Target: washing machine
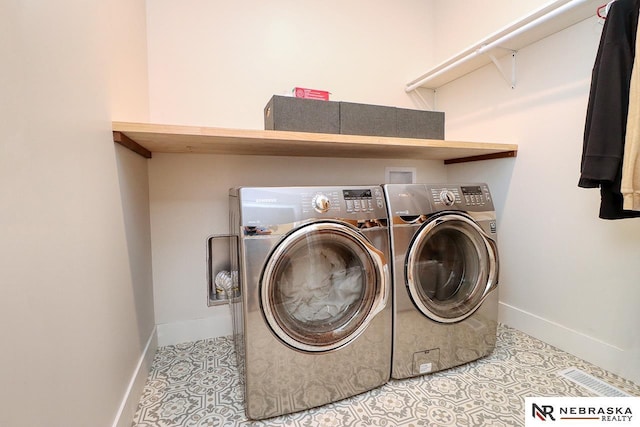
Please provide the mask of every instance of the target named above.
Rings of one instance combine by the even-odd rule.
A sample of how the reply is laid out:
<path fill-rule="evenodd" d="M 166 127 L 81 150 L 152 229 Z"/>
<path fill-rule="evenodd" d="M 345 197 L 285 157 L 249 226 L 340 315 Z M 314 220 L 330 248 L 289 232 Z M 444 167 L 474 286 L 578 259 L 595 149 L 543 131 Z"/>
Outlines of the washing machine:
<path fill-rule="evenodd" d="M 319 406 L 355 395 L 385 384 L 390 376 L 392 319 L 389 235 L 386 204 L 381 186 L 239 188 L 230 190 L 230 212 L 232 234 L 236 236 L 237 264 L 240 296 L 233 305 L 233 322 L 236 356 L 243 385 L 246 416 L 251 419 L 262 419 Z"/>
<path fill-rule="evenodd" d="M 389 212 L 391 241 L 393 257 L 393 294 L 394 318 L 393 327 L 392 378 L 401 379 L 435 372 L 473 361 L 491 353 L 495 347 L 497 334 L 499 260 L 496 240 L 497 236 L 496 219 L 492 196 L 487 185 L 483 183 L 463 184 L 388 184 L 383 186 Z"/>

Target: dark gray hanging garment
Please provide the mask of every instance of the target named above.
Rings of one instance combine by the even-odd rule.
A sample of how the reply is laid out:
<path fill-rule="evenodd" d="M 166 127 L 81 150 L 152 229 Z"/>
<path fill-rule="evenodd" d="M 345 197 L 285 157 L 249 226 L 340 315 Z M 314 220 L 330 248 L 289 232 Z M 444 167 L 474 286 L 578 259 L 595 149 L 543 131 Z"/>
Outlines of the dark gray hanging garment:
<path fill-rule="evenodd" d="M 640 212 L 623 210 L 623 199 L 620 189 L 627 115 L 629 102 L 629 88 L 635 53 L 635 42 L 640 4 L 640 0 L 616 0 L 609 10 L 604 26 L 593 70 L 585 126 L 579 187 L 588 188 L 600 187 L 601 195 L 601 203 L 599 217 L 605 219 L 617 219 L 633 217 L 640 217 Z"/>

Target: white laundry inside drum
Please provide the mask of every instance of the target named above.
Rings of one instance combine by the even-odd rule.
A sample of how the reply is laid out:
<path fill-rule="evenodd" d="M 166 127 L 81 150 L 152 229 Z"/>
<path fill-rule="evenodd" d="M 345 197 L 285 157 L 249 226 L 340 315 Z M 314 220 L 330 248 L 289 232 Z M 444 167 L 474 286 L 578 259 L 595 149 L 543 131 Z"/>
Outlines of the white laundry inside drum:
<path fill-rule="evenodd" d="M 290 316 L 303 323 L 312 323 L 334 319 L 346 312 L 355 302 L 360 300 L 363 293 L 363 275 L 361 266 L 349 266 L 340 252 L 327 247 L 309 249 L 305 254 L 291 260 L 289 265 L 280 278 L 279 287 L 282 297 L 282 304 Z"/>

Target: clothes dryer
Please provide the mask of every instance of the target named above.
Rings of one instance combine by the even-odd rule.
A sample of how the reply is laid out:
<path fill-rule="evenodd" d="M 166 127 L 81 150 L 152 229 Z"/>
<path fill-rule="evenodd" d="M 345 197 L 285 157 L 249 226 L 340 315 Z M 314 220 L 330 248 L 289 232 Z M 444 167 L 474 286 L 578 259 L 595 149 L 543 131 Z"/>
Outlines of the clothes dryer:
<path fill-rule="evenodd" d="M 439 371 L 475 360 L 491 353 L 495 347 L 497 332 L 498 294 L 497 290 L 499 265 L 497 245 L 496 217 L 492 198 L 487 184 L 384 184 L 389 213 L 393 260 L 394 313 L 392 367 L 392 378 L 401 379 Z"/>
<path fill-rule="evenodd" d="M 239 188 L 230 190 L 231 229 L 237 240 L 240 297 L 234 305 L 234 332 L 237 360 L 243 384 L 246 415 L 251 419 L 262 419 L 322 405 L 361 393 L 385 384 L 390 375 L 392 309 L 390 295 L 391 281 L 388 263 L 390 251 L 386 204 L 381 186 Z"/>

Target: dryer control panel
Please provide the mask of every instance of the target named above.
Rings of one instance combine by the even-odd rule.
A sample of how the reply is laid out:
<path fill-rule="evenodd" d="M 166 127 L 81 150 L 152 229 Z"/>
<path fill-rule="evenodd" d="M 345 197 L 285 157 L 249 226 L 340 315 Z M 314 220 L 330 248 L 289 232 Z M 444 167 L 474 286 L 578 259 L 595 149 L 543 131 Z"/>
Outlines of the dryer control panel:
<path fill-rule="evenodd" d="M 474 210 L 474 208 L 493 209 L 493 205 L 490 193 L 487 185 L 483 184 L 479 185 L 470 185 L 433 187 L 430 189 L 433 203 L 435 207 L 441 209 L 454 206 L 463 207 L 469 210 Z"/>

